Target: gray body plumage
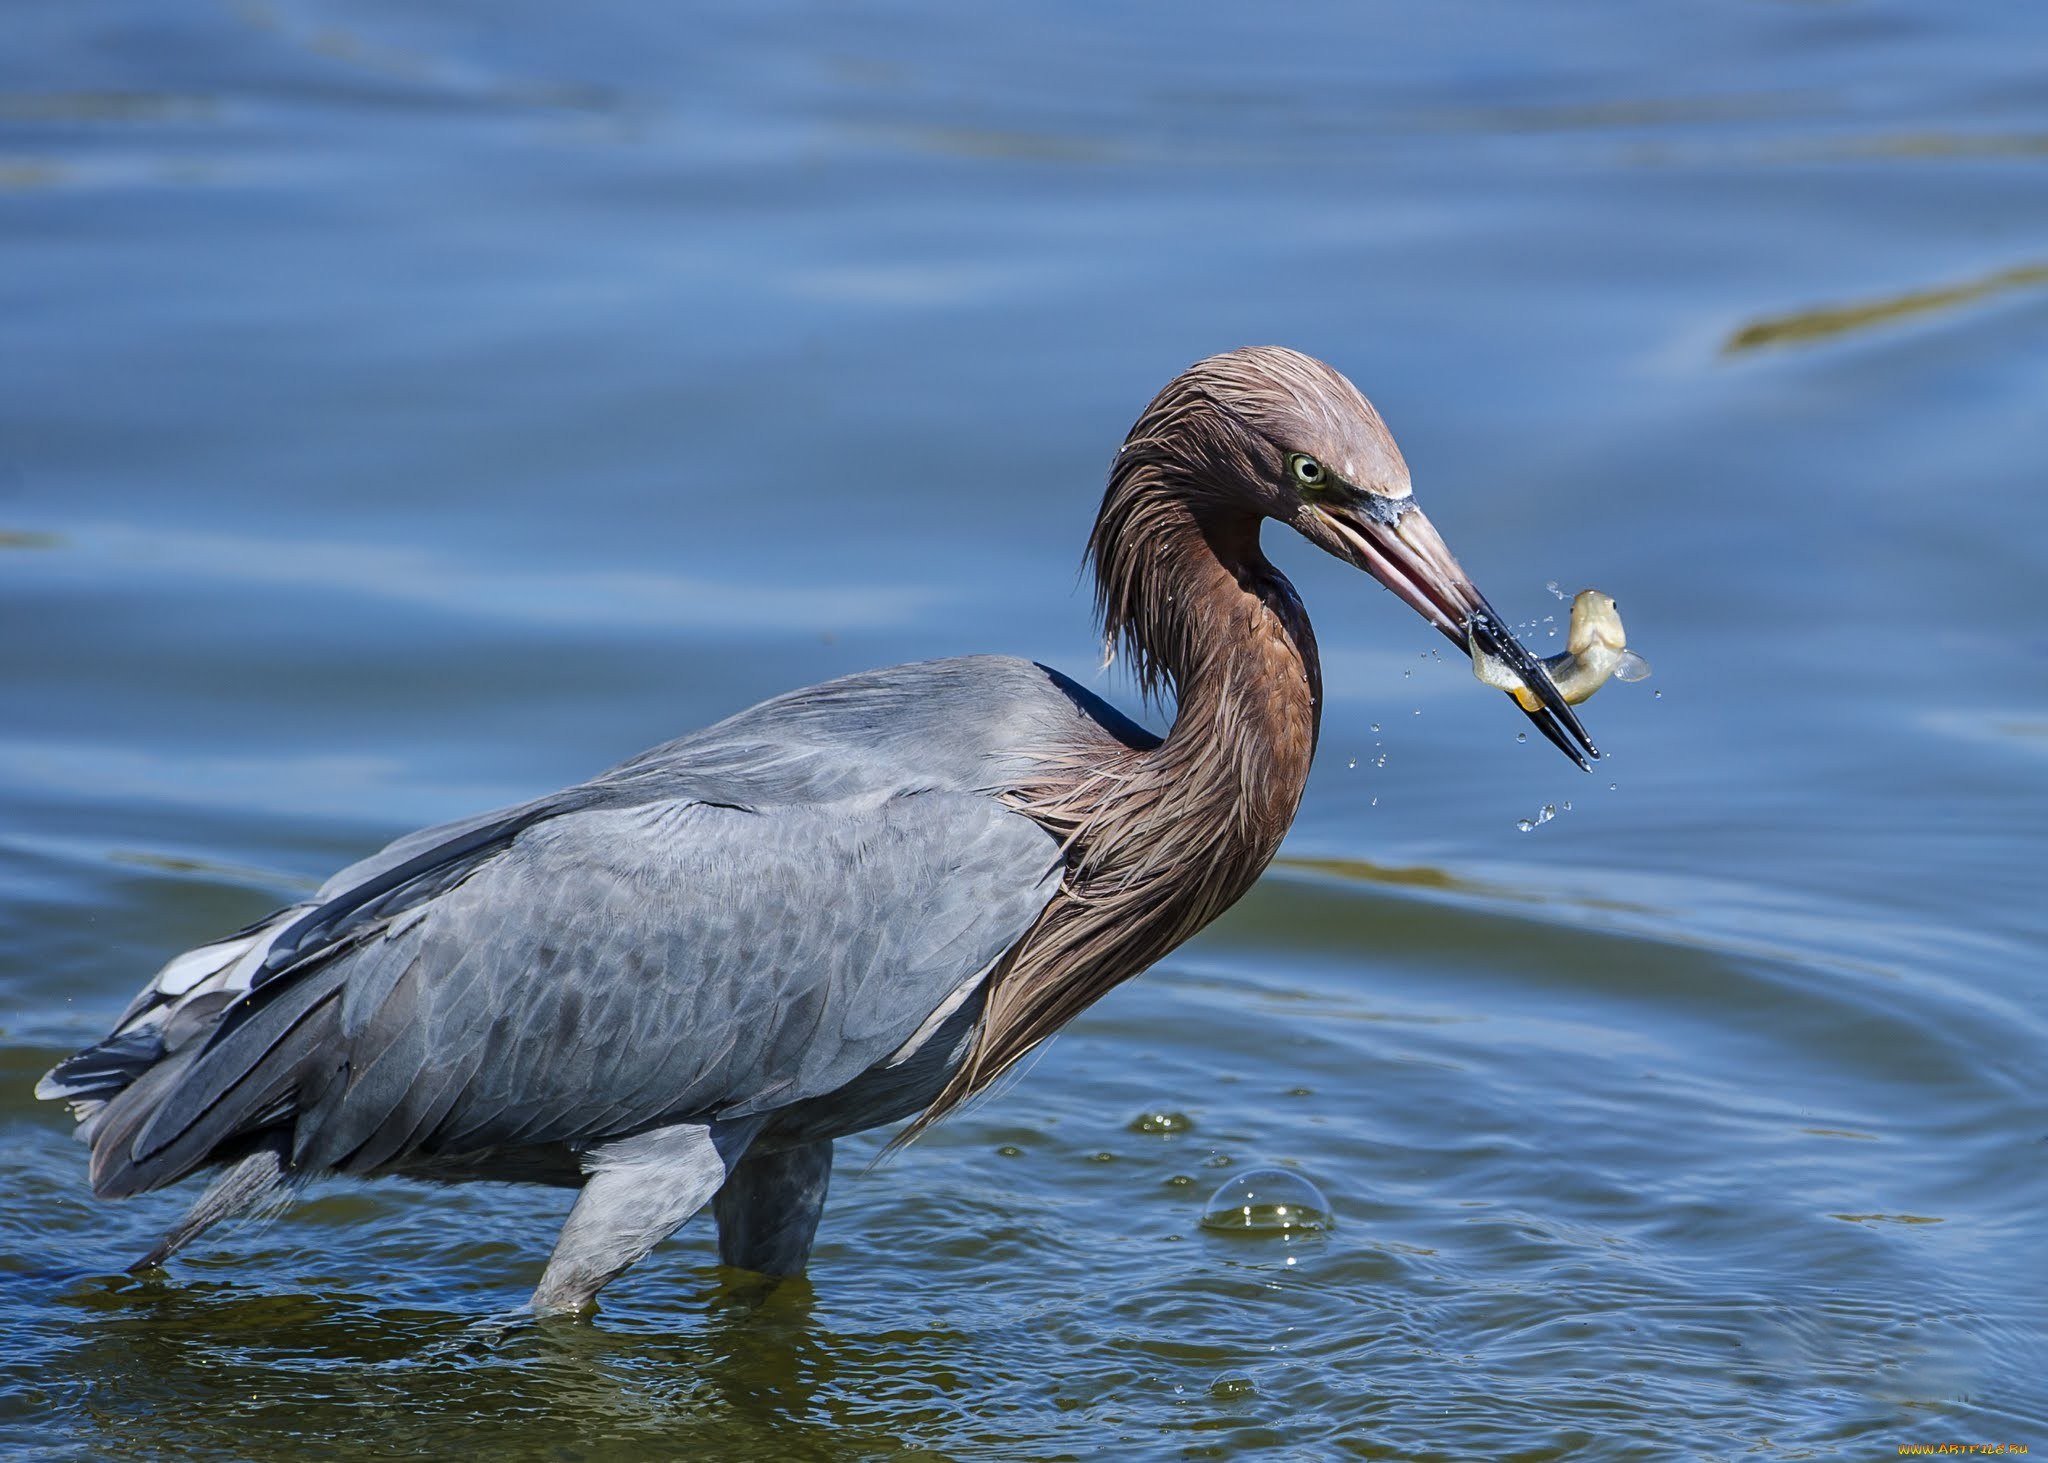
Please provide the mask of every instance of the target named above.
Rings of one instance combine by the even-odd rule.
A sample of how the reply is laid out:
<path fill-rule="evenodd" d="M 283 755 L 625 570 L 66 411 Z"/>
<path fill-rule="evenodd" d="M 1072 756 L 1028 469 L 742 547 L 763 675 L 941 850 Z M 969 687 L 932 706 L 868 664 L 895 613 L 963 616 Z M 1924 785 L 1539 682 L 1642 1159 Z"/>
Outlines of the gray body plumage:
<path fill-rule="evenodd" d="M 1069 679 L 1027 661 L 978 657 L 889 668 L 781 696 L 544 799 L 407 836 L 335 876 L 315 896 L 217 947 L 222 968 L 195 978 L 210 957 L 171 962 L 107 1040 L 57 1068 L 39 1090 L 81 1104 L 97 1192 L 110 1198 L 160 1187 L 212 1163 L 232 1167 L 166 1249 L 291 1180 L 331 1173 L 510 1179 L 579 1185 L 585 1190 L 538 1300 L 572 1308 L 732 1181 L 719 1209 L 729 1260 L 800 1269 L 823 1197 L 830 1139 L 917 1113 L 945 1086 L 975 1028 L 982 980 L 1037 919 L 1060 885 L 1063 853 L 1054 836 L 1003 798 L 1038 774 L 1042 753 L 1102 742 L 1141 749 L 1154 739 Z"/>

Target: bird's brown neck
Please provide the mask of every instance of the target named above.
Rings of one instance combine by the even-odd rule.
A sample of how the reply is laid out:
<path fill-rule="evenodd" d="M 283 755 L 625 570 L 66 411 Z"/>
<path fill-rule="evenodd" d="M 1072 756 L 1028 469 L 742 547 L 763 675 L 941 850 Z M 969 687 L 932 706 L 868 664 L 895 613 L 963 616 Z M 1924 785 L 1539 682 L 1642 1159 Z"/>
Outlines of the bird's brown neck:
<path fill-rule="evenodd" d="M 1146 639 L 1134 652 L 1153 655 L 1173 685 L 1177 715 L 1160 746 L 1130 756 L 1138 781 L 1155 785 L 1165 842 L 1213 871 L 1203 901 L 1221 899 L 1219 910 L 1235 900 L 1272 858 L 1298 807 L 1318 737 L 1322 679 L 1312 630 L 1292 585 L 1266 560 L 1260 548 L 1258 518 L 1208 519 L 1182 504 L 1163 512 L 1145 549 L 1157 561 Z"/>
<path fill-rule="evenodd" d="M 988 1083 L 1111 988 L 1138 973 L 1219 915 L 1249 889 L 1277 850 L 1302 797 L 1319 729 L 1321 679 L 1313 635 L 1293 588 L 1259 551 L 1257 518 L 1209 516 L 1180 496 L 1158 487 L 1116 519 L 1106 503 L 1095 546 L 1108 632 L 1134 657 L 1142 684 L 1172 683 L 1177 712 L 1170 732 L 1154 748 L 1134 749 L 1108 738 L 1070 750 L 1048 766 L 1044 782 L 1014 791 L 1012 803 L 1059 835 L 1067 846 L 1068 877 L 1036 925 L 990 979 L 974 1048 L 944 1094 L 906 1137 Z"/>

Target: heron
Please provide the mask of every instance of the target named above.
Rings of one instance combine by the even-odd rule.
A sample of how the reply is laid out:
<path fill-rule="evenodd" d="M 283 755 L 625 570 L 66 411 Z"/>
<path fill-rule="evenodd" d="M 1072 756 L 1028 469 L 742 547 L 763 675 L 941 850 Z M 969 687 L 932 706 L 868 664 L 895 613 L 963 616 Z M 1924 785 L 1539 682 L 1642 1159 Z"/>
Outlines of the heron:
<path fill-rule="evenodd" d="M 1194 935 L 1246 893 L 1273 857 L 1301 802 L 1319 732 L 1323 688 L 1314 634 L 1297 592 L 1261 551 L 1261 525 L 1272 519 L 1377 579 L 1464 652 L 1485 651 L 1531 688 L 1535 726 L 1583 768 L 1599 753 L 1542 666 L 1509 632 L 1414 502 L 1408 466 L 1374 406 L 1334 367 L 1283 347 L 1247 347 L 1203 359 L 1176 376 L 1140 415 L 1115 457 L 1086 551 L 1105 643 L 1172 719 L 1157 735 L 1057 669 L 987 654 L 861 672 L 776 697 L 547 796 L 407 835 L 331 877 L 313 896 L 165 964 L 100 1041 L 56 1065 L 36 1092 L 71 1104 L 95 1197 L 117 1200 L 211 1173 L 192 1207 L 132 1268 L 151 1269 L 225 1219 L 277 1205 L 323 1175 L 509 1181 L 574 1188 L 577 1194 L 528 1306 L 537 1314 L 574 1313 L 703 1208 L 714 1211 L 721 1263 L 778 1277 L 803 1272 L 820 1222 L 837 1138 L 906 1119 L 905 1142 L 994 1082 L 1096 1000 Z"/>

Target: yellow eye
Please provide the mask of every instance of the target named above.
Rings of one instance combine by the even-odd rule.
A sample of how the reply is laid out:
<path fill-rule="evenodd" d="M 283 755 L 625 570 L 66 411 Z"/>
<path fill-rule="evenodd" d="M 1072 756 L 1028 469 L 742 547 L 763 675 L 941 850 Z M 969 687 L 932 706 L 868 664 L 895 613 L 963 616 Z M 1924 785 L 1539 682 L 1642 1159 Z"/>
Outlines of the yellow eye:
<path fill-rule="evenodd" d="M 1314 458 L 1305 454 L 1296 453 L 1289 456 L 1288 465 L 1296 481 L 1304 487 L 1314 488 L 1324 485 L 1327 476 L 1324 467 Z"/>

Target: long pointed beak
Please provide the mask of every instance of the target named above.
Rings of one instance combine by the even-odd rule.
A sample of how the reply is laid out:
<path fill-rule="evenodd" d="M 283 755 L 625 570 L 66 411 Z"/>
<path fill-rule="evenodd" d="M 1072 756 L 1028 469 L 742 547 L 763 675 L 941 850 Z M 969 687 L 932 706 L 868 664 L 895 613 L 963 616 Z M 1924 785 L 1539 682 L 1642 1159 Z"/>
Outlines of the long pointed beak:
<path fill-rule="evenodd" d="M 1317 508 L 1355 564 L 1373 575 L 1468 655 L 1480 649 L 1509 667 L 1540 700 L 1539 709 L 1528 714 L 1542 734 L 1584 770 L 1600 755 L 1570 704 L 1566 702 L 1543 665 L 1513 635 L 1459 565 L 1427 517 L 1405 499 L 1369 499 L 1361 509 L 1333 504 Z"/>

